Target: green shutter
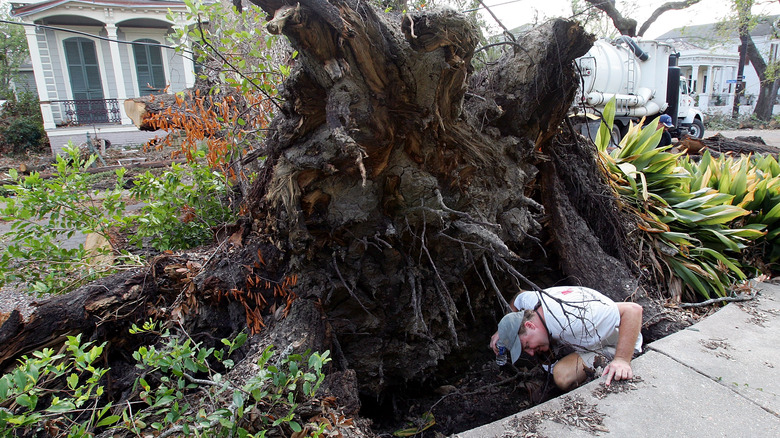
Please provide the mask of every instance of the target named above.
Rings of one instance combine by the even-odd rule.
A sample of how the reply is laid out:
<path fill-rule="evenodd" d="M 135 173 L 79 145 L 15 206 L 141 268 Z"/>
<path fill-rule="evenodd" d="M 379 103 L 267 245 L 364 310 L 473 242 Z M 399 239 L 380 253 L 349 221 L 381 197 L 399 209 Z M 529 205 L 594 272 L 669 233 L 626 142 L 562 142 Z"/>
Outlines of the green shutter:
<path fill-rule="evenodd" d="M 139 88 L 139 95 L 144 96 L 162 91 L 166 85 L 165 73 L 161 49 L 161 47 L 141 44 L 135 44 L 133 47 L 136 65 L 136 70 Z M 143 43 L 159 44 L 158 42 L 150 39 L 141 39 L 134 42 Z"/>

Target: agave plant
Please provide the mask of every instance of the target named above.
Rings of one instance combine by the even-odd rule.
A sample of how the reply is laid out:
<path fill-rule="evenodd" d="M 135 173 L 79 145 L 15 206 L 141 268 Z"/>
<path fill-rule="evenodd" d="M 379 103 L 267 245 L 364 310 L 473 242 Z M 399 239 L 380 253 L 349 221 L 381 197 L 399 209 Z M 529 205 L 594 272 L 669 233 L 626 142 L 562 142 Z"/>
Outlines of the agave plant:
<path fill-rule="evenodd" d="M 694 176 L 691 186 L 692 191 L 711 186 L 720 193 L 734 196 L 734 203 L 751 213 L 739 221 L 739 225 L 754 232 L 762 230 L 766 231 L 764 237 L 756 239 L 756 245 L 762 249 L 760 256 L 764 263 L 769 265 L 768 268 L 776 270 L 780 264 L 780 166 L 774 156 L 746 156 L 737 158 L 724 155 L 715 159 L 706 151 L 698 164 L 686 160 L 682 163 Z"/>
<path fill-rule="evenodd" d="M 670 146 L 658 147 L 662 133 L 656 119 L 646 125 L 644 117 L 637 125 L 632 124 L 616 150 L 607 151 L 608 143 L 614 117 L 614 102 L 606 107 L 596 142 L 602 163 L 613 186 L 627 208 L 633 211 L 638 220 L 638 228 L 644 233 L 639 236 L 645 258 L 640 265 L 652 270 L 657 281 L 668 290 L 673 299 L 680 300 L 684 294 L 699 295 L 707 300 L 714 295 L 726 296 L 730 285 L 747 277 L 745 271 L 751 268 L 741 264 L 741 252 L 755 241 L 765 235 L 763 223 L 753 222 L 737 228 L 735 220 L 752 215 L 747 203 L 756 201 L 755 195 L 747 195 L 748 179 L 737 176 L 730 179 L 731 171 L 726 164 L 716 164 L 711 158 L 699 165 L 678 154 L 669 152 Z"/>

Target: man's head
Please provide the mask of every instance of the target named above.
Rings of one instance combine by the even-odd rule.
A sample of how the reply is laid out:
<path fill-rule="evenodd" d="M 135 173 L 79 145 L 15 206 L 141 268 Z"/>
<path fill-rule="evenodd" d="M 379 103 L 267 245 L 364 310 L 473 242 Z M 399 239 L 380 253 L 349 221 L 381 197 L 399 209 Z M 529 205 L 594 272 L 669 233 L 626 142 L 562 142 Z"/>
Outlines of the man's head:
<path fill-rule="evenodd" d="M 671 128 L 674 126 L 672 120 L 671 116 L 670 116 L 666 114 L 662 114 L 664 115 L 661 115 L 659 120 L 659 124 L 664 126 L 666 128 Z"/>
<path fill-rule="evenodd" d="M 538 313 L 533 310 L 526 310 L 522 312 L 513 312 L 503 317 L 498 326 L 499 340 L 506 346 L 510 353 L 512 358 L 512 363 L 516 362 L 519 358 L 523 351 L 532 356 L 540 352 L 549 351 L 549 339 L 547 331 Z"/>

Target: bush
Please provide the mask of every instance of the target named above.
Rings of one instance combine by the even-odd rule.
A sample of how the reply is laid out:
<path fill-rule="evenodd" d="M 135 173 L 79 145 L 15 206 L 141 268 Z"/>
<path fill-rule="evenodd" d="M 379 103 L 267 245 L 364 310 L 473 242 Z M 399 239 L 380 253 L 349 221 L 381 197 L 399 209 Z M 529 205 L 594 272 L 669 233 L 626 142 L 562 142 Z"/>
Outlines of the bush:
<path fill-rule="evenodd" d="M 136 199 L 147 203 L 138 214 L 127 218 L 128 227 L 136 227 L 134 232 L 129 235 L 130 242 L 142 247 L 145 238 L 151 238 L 150 245 L 160 251 L 192 248 L 211 242 L 214 236 L 211 228 L 236 219 L 229 200 L 231 186 L 224 175 L 212 170 L 209 166 L 193 162 L 185 166 L 173 163 L 171 170 L 157 177 L 150 172 L 137 177 L 131 190 L 132 196 Z M 195 159 L 204 157 L 204 152 L 198 151 L 195 155 Z"/>
<path fill-rule="evenodd" d="M 49 147 L 48 138 L 45 132 L 38 99 L 32 92 L 21 92 L 15 100 L 10 100 L 6 103 L 4 111 L 0 115 L 0 149 L 3 153 L 22 154 L 28 152 L 43 152 Z"/>
<path fill-rule="evenodd" d="M 292 354 L 287 351 L 275 352 L 272 345 L 265 348 L 256 364 L 254 375 L 243 383 L 231 380 L 232 376 L 222 373 L 235 367 L 231 355 L 247 341 L 247 334 L 240 334 L 234 339 L 222 339 L 223 348 L 208 347 L 190 340 L 188 336 L 156 331 L 157 325 L 149 320 L 140 328 L 134 324 L 131 333 L 157 333 L 160 343 L 142 346 L 132 353 L 140 373 L 127 400 L 123 403 L 112 402 L 106 389 L 108 368 L 99 367 L 106 343 L 83 342 L 81 335 L 69 337 L 60 352 L 47 348 L 22 357 L 16 367 L 0 377 L 0 436 L 43 436 L 46 431 L 55 436 L 89 437 L 100 431 L 107 435 L 160 436 L 246 437 L 283 436 L 321 436 L 331 424 L 323 418 L 314 418 L 306 423 L 299 407 L 311 403 L 325 377 L 323 367 L 330 361 L 329 352 Z"/>
<path fill-rule="evenodd" d="M 61 294 L 115 271 L 115 264 L 139 264 L 141 259 L 119 248 L 106 249 L 90 255 L 83 245 L 73 249 L 62 248 L 61 242 L 77 232 L 101 234 L 109 243 L 117 233 L 127 233 L 128 242 L 142 247 L 146 242 L 158 251 L 192 248 L 213 241 L 212 228 L 234 220 L 236 216 L 231 207 L 231 187 L 223 175 L 195 162 L 189 165 L 176 165 L 159 176 L 148 173 L 137 177 L 131 190 L 132 197 L 146 204 L 137 214 L 127 214 L 124 198 L 124 168 L 116 169 L 116 182 L 113 188 L 97 192 L 92 187 L 93 176 L 84 172 L 97 159 L 95 155 L 83 160 L 78 149 L 72 146 L 65 149 L 67 157 L 58 154 L 53 177 L 45 179 L 35 172 L 28 176 L 19 175 L 15 168 L 8 171 L 13 183 L 3 186 L 6 196 L 0 196 L 0 220 L 8 221 L 11 228 L 0 243 L 0 286 L 8 283 L 25 285 L 30 293 L 41 295 L 47 293 Z M 112 255 L 105 258 L 98 255 Z"/>
<path fill-rule="evenodd" d="M 715 160 L 706 152 L 698 164 L 680 154 L 667 152 L 670 146 L 658 148 L 661 134 L 655 121 L 644 127 L 640 124 L 631 127 L 621 141 L 621 148 L 607 153 L 614 112 L 614 99 L 605 108 L 603 121 L 596 138 L 600 159 L 614 188 L 628 211 L 633 211 L 641 233 L 636 234 L 648 252 L 642 263 L 661 289 L 669 291 L 674 299 L 697 295 L 702 298 L 723 297 L 731 293 L 730 288 L 758 271 L 744 260 L 747 253 L 758 246 L 773 246 L 765 250 L 771 257 L 776 243 L 780 245 L 776 223 L 780 220 L 777 193 L 780 183 L 778 164 L 770 157 L 760 161 L 744 158 L 737 160 L 725 156 Z"/>
<path fill-rule="evenodd" d="M 13 183 L 3 186 L 8 196 L 0 197 L 0 220 L 10 222 L 10 230 L 2 236 L 3 241 L 0 245 L 0 286 L 8 283 L 26 285 L 29 293 L 64 293 L 90 281 L 113 272 L 113 266 L 91 263 L 83 245 L 72 249 L 64 248 L 60 243 L 78 231 L 86 233 L 97 233 L 109 240 L 112 227 L 123 225 L 118 219 L 124 214 L 125 204 L 122 198 L 124 169 L 117 169 L 117 182 L 114 188 L 98 193 L 93 192 L 85 171 L 95 160 L 96 155 L 87 160 L 81 160 L 77 147 L 66 148 L 68 158 L 58 155 L 55 167 L 56 173 L 52 178 L 45 179 L 35 172 L 27 176 L 19 175 L 15 169 L 10 169 L 8 173 Z"/>
<path fill-rule="evenodd" d="M 0 128 L 0 138 L 2 136 L 3 148 L 13 154 L 18 155 L 31 151 L 37 152 L 42 151 L 45 144 L 46 135 L 41 122 L 33 117 L 27 116 L 19 116 L 11 119 L 7 127 Z"/>

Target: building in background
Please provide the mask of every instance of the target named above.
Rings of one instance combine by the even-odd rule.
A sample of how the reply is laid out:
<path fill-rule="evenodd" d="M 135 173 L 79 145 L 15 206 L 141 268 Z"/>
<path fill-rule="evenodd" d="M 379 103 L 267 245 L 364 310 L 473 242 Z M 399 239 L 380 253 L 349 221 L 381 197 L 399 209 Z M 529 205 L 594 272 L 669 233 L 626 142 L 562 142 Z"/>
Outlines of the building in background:
<path fill-rule="evenodd" d="M 124 100 L 156 93 L 174 93 L 193 86 L 195 81 L 195 66 L 191 56 L 167 48 L 173 27 L 185 25 L 186 9 L 184 1 L 166 0 L 64 0 L 32 1 L 12 0 L 12 13 L 25 24 L 35 88 L 39 97 L 44 123 L 54 154 L 70 141 L 79 144 L 96 135 L 116 145 L 142 144 L 157 134 L 138 131 L 124 112 Z"/>
<path fill-rule="evenodd" d="M 724 26 L 720 23 L 691 26 L 674 29 L 655 39 L 671 44 L 680 54 L 679 64 L 683 76 L 687 77 L 689 87 L 698 97 L 698 107 L 704 112 L 728 114 L 732 112 L 738 71 L 740 39 L 735 29 L 722 30 Z M 767 64 L 778 61 L 778 29 L 776 25 L 779 16 L 771 16 L 762 18 L 751 31 L 751 37 Z M 748 61 L 744 70 L 746 86 L 744 99 L 740 108 L 740 114 L 752 114 L 761 85 L 754 66 Z M 780 109 L 776 104 L 773 114 L 778 114 Z"/>

